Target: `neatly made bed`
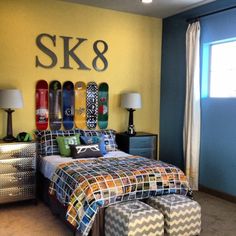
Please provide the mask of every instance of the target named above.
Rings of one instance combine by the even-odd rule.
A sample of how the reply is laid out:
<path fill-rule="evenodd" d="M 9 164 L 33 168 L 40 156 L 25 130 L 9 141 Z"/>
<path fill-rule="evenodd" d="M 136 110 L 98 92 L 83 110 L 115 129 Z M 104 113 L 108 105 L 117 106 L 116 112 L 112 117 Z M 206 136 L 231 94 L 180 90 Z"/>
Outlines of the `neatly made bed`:
<path fill-rule="evenodd" d="M 177 167 L 158 161 L 152 160 L 142 157 L 131 156 L 112 147 L 111 143 L 116 141 L 109 142 L 108 153 L 102 157 L 96 158 L 73 159 L 69 157 L 62 157 L 55 152 L 56 145 L 53 138 L 50 139 L 51 145 L 40 138 L 39 140 L 40 148 L 40 161 L 41 183 L 45 183 L 40 192 L 44 193 L 44 198 L 50 205 L 54 213 L 60 214 L 65 217 L 69 225 L 80 235 L 88 235 L 89 233 L 93 235 L 103 235 L 103 218 L 104 207 L 123 201 L 138 199 L 146 199 L 151 196 L 174 193 L 187 195 L 190 189 L 184 173 Z M 51 153 L 48 155 L 42 155 L 42 143 Z M 47 135 L 53 136 L 53 131 L 48 131 Z"/>

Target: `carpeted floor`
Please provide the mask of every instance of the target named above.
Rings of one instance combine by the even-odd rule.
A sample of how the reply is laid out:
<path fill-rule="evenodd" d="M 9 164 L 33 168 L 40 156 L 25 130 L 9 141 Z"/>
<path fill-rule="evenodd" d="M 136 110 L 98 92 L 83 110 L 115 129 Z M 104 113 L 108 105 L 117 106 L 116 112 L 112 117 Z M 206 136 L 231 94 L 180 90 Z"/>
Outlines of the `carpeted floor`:
<path fill-rule="evenodd" d="M 63 222 L 58 218 L 51 214 L 50 209 L 41 202 L 39 201 L 38 205 L 34 206 L 31 202 L 3 205 L 0 208 L 0 235 L 3 236 L 65 236 L 71 236 L 73 235 L 67 228 Z M 197 192 L 194 194 L 195 200 L 199 202 L 202 208 L 202 231 L 201 236 L 236 236 L 236 204 L 232 203 L 201 192 Z"/>

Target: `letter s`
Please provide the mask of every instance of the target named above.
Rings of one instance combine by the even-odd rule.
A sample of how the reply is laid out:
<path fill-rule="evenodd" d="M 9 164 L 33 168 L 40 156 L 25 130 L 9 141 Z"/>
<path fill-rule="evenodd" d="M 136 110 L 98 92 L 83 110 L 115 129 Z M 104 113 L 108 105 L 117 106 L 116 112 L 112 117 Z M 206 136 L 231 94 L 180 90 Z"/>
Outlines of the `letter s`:
<path fill-rule="evenodd" d="M 36 56 L 35 66 L 37 67 L 50 68 L 54 67 L 57 63 L 57 57 L 55 53 L 43 44 L 41 40 L 42 40 L 43 37 L 46 37 L 52 40 L 53 46 L 56 46 L 56 35 L 52 35 L 54 36 L 44 33 L 39 35 L 38 35 L 36 39 L 36 44 L 41 51 L 48 55 L 51 59 L 51 64 L 47 65 L 41 63 L 38 56 Z"/>

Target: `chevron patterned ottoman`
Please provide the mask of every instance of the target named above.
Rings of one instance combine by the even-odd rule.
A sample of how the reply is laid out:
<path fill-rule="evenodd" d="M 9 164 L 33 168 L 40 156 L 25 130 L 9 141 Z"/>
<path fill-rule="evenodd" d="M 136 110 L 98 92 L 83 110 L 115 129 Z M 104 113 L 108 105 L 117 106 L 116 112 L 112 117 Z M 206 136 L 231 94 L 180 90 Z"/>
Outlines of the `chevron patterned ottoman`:
<path fill-rule="evenodd" d="M 199 235 L 201 230 L 201 208 L 199 204 L 195 201 L 191 200 L 187 197 L 181 195 L 172 194 L 168 195 L 153 197 L 149 198 L 147 202 L 150 206 L 160 210 L 164 216 L 165 227 L 165 231 L 167 235 L 172 236 L 188 236 Z"/>
<path fill-rule="evenodd" d="M 164 218 L 161 212 L 155 209 L 144 203 L 137 200 L 133 200 L 135 201 L 130 201 L 116 204 L 108 207 L 105 212 L 105 235 L 108 236 L 164 236 Z"/>

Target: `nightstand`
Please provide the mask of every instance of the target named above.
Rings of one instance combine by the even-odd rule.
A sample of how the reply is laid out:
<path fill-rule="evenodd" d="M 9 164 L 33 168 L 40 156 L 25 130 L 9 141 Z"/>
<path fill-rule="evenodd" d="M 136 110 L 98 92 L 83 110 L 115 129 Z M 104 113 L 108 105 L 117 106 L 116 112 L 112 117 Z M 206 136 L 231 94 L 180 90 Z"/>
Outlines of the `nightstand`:
<path fill-rule="evenodd" d="M 6 203 L 24 200 L 32 199 L 36 200 L 36 144 L 33 142 L 28 143 L 24 142 L 16 142 L 10 143 L 0 142 L 0 203 Z"/>
<path fill-rule="evenodd" d="M 125 133 L 117 133 L 116 136 L 116 140 L 119 149 L 132 155 L 137 155 L 146 157 L 152 159 L 157 159 L 157 142 L 158 136 L 155 134 L 148 133 L 142 132 L 137 132 L 135 136 L 130 136 Z"/>

